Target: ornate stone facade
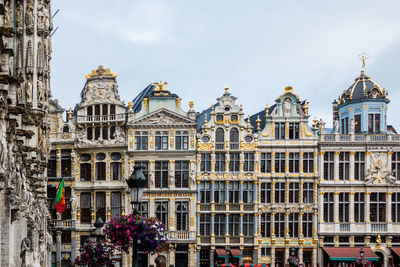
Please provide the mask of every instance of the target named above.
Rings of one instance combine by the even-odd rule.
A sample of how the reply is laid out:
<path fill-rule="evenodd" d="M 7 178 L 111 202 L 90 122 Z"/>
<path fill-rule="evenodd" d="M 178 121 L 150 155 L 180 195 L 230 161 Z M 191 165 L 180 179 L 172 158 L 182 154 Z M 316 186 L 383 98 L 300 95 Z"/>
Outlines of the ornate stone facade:
<path fill-rule="evenodd" d="M 45 266 L 47 261 L 47 251 L 52 243 L 52 238 L 48 232 L 47 223 L 48 213 L 46 195 L 46 176 L 44 175 L 49 147 L 48 136 L 49 129 L 48 116 L 48 98 L 50 94 L 50 85 L 49 81 L 50 69 L 49 65 L 51 50 L 50 32 L 52 29 L 50 0 L 5 0 L 0 2 L 0 141 L 0 216 L 1 220 L 0 237 L 0 266 Z"/>

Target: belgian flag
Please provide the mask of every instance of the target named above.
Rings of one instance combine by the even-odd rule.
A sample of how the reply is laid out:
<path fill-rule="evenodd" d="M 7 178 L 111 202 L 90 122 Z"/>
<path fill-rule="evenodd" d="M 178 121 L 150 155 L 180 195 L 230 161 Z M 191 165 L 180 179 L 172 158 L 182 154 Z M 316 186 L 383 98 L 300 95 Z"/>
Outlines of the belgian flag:
<path fill-rule="evenodd" d="M 56 210 L 60 213 L 64 212 L 66 209 L 65 192 L 64 182 L 64 178 L 63 178 L 58 189 L 55 201 L 55 206 Z"/>

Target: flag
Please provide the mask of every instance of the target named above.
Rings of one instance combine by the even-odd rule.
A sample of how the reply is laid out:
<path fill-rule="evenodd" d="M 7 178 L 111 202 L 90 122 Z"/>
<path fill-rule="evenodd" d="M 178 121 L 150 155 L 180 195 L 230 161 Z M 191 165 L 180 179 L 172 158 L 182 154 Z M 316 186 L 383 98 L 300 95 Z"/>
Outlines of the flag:
<path fill-rule="evenodd" d="M 55 201 L 55 206 L 56 210 L 60 213 L 64 212 L 66 209 L 65 193 L 64 182 L 64 178 L 63 178 L 58 189 Z"/>

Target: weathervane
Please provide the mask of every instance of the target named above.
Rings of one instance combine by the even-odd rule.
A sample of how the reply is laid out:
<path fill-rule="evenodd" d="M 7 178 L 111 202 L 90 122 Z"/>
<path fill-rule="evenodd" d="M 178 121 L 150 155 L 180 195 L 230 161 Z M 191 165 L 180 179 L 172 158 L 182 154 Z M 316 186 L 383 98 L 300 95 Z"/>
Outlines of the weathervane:
<path fill-rule="evenodd" d="M 365 60 L 369 58 L 369 55 L 365 52 L 359 55 L 358 56 L 359 60 L 360 58 L 362 62 L 362 67 L 361 72 L 364 73 L 365 65 Z"/>

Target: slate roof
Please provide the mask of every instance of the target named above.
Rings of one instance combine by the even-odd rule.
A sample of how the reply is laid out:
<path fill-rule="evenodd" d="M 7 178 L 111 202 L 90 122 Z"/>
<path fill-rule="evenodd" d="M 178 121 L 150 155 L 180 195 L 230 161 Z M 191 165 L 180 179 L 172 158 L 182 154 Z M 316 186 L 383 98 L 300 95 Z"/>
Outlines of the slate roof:
<path fill-rule="evenodd" d="M 208 107 L 210 108 L 204 110 L 200 113 L 198 114 L 196 119 L 197 125 L 196 131 L 199 132 L 201 132 L 201 128 L 204 124 L 205 120 L 205 116 L 207 113 L 207 120 L 209 123 L 210 119 L 210 114 L 212 110 L 212 107 Z M 215 105 L 214 103 L 214 108 L 220 105 L 218 104 L 220 103 L 216 103 Z"/>

